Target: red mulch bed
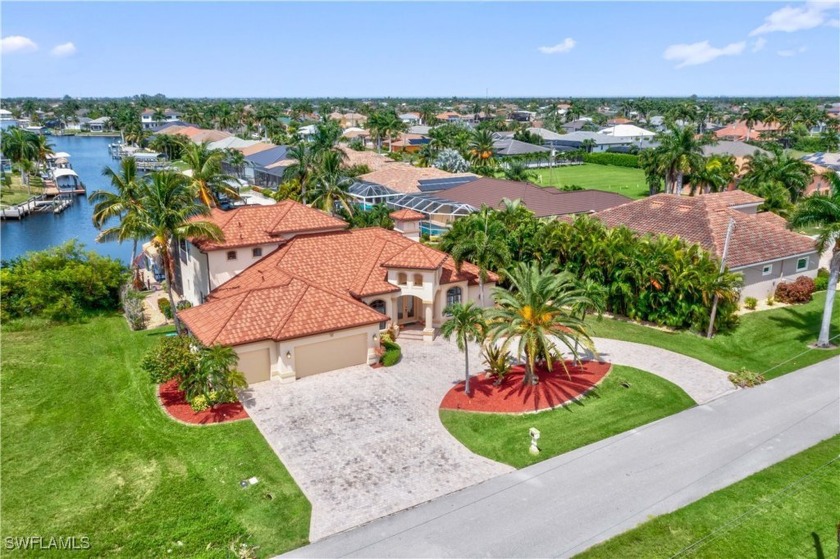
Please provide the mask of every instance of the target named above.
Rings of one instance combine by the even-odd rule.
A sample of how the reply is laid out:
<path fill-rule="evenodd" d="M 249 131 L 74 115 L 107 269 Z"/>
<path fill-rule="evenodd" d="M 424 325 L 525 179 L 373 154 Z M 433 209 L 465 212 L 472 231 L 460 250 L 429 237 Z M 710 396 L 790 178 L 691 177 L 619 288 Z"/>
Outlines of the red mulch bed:
<path fill-rule="evenodd" d="M 245 419 L 249 417 L 242 404 L 238 402 L 234 403 L 220 404 L 200 412 L 195 412 L 186 400 L 184 392 L 178 389 L 179 379 L 173 379 L 159 386 L 159 398 L 164 408 L 171 417 L 183 422 L 193 424 L 211 424 L 227 422 Z"/>
<path fill-rule="evenodd" d="M 500 386 L 494 386 L 495 379 L 484 375 L 470 378 L 471 397 L 466 396 L 464 382 L 459 383 L 447 392 L 440 405 L 440 409 L 480 412 L 518 414 L 542 411 L 563 406 L 579 397 L 598 385 L 609 372 L 611 364 L 594 361 L 587 361 L 578 366 L 571 362 L 566 362 L 570 379 L 559 362 L 555 364 L 553 371 L 549 372 L 543 367 L 538 368 L 539 383 L 534 386 L 523 386 L 524 366 L 514 366 Z"/>

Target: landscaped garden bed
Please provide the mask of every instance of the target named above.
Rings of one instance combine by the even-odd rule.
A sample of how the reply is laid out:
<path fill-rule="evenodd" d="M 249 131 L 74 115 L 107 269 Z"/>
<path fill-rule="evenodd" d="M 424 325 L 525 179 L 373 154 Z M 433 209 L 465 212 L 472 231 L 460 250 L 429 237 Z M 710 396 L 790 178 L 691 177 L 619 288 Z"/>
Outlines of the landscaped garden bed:
<path fill-rule="evenodd" d="M 459 383 L 447 392 L 440 405 L 440 409 L 480 412 L 518 414 L 543 411 L 564 406 L 586 394 L 600 383 L 610 371 L 610 363 L 595 361 L 586 361 L 578 365 L 572 362 L 561 363 L 555 362 L 552 372 L 543 366 L 538 366 L 536 373 L 540 381 L 535 385 L 523 385 L 524 366 L 519 365 L 512 367 L 500 383 L 488 376 L 482 376 L 472 379 L 470 385 L 471 395 L 465 394 L 465 383 Z"/>
<path fill-rule="evenodd" d="M 190 405 L 183 391 L 179 389 L 179 379 L 171 379 L 158 387 L 158 394 L 161 405 L 170 416 L 179 421 L 186 423 L 200 425 L 220 423 L 248 419 L 249 416 L 240 402 L 218 404 L 214 406 L 201 411 L 195 411 Z"/>

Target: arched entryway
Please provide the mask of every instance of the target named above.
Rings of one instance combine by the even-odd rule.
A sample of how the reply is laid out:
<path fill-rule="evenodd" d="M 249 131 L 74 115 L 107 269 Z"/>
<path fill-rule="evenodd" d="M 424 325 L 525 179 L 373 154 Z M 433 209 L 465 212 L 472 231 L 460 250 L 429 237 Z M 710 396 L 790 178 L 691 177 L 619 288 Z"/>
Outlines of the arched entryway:
<path fill-rule="evenodd" d="M 419 297 L 408 295 L 397 297 L 397 323 L 401 326 L 423 321 L 423 306 L 422 301 Z"/>

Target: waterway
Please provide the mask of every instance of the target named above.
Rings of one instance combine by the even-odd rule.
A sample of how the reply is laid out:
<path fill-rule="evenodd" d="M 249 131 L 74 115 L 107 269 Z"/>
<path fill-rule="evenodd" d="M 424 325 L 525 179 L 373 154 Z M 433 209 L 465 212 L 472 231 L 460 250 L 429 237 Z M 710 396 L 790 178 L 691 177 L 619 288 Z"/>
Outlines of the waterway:
<path fill-rule="evenodd" d="M 131 253 L 131 242 L 120 244 L 116 242 L 97 243 L 95 239 L 99 232 L 92 224 L 92 205 L 85 196 L 77 196 L 75 203 L 61 214 L 33 214 L 21 220 L 5 220 L 0 223 L 0 258 L 7 260 L 20 256 L 29 251 L 41 250 L 58 245 L 75 238 L 87 247 L 101 254 L 116 258 L 128 264 Z M 98 190 L 112 190 L 109 180 L 102 176 L 102 169 L 108 165 L 117 169 L 119 162 L 110 158 L 108 146 L 114 138 L 98 137 L 53 136 L 49 139 L 55 152 L 63 151 L 70 154 L 70 163 L 86 187 L 88 194 Z"/>

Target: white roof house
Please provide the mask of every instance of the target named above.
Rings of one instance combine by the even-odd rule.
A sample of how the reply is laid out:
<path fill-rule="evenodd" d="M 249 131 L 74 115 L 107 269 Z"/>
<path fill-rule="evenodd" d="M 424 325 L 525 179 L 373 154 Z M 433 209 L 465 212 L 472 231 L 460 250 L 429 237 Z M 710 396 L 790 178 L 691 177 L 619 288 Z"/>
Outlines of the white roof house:
<path fill-rule="evenodd" d="M 634 125 L 624 124 L 620 124 L 618 125 L 600 130 L 597 133 L 617 137 L 648 138 L 653 138 L 656 134 L 656 133 Z"/>

